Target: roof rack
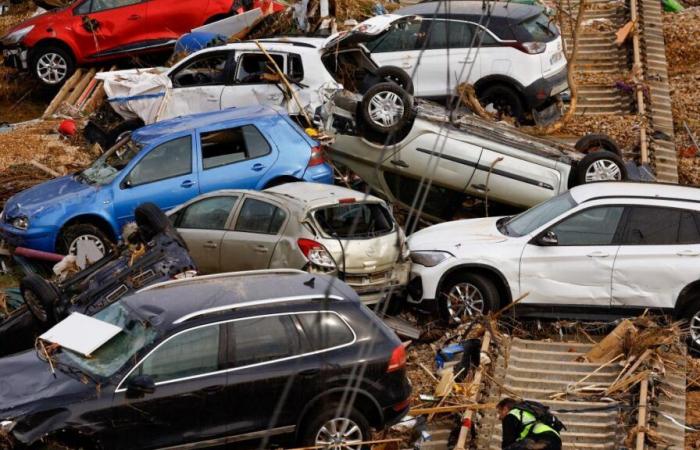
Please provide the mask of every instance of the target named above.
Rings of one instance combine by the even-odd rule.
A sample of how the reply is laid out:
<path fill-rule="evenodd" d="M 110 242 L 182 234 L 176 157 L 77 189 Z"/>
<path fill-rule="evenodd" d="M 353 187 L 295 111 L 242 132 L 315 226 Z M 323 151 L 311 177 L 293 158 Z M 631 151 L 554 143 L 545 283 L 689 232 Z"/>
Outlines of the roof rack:
<path fill-rule="evenodd" d="M 296 274 L 307 274 L 309 273 L 298 269 L 263 269 L 257 270 L 229 272 L 215 274 L 195 276 L 195 277 L 170 280 L 154 284 L 143 288 L 136 292 L 139 293 L 178 284 L 185 284 L 202 280 L 223 279 L 234 278 L 246 276 L 250 276 L 272 274 L 285 274 L 289 275 Z"/>

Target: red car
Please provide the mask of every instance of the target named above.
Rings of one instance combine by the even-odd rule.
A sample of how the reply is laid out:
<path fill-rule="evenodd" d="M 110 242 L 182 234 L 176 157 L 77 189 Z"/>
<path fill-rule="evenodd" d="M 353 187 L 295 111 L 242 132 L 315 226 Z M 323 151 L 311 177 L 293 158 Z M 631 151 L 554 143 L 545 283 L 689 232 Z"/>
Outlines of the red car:
<path fill-rule="evenodd" d="M 221 19 L 233 13 L 233 0 L 77 0 L 67 7 L 51 11 L 29 19 L 10 30 L 0 40 L 5 65 L 28 70 L 42 82 L 48 85 L 59 85 L 71 76 L 76 66 L 145 53 L 165 50 L 171 48 L 178 37 L 196 27 Z"/>

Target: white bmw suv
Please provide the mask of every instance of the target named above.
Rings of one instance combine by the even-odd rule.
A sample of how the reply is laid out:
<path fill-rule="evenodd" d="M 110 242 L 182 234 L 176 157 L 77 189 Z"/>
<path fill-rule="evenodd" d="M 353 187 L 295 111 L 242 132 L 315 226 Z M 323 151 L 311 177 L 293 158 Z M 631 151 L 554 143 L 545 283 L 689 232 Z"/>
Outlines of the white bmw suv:
<path fill-rule="evenodd" d="M 695 343 L 700 343 L 700 189 L 673 185 L 622 182 L 599 182 L 580 186 L 513 217 L 498 217 L 448 222 L 426 228 L 410 236 L 408 241 L 413 266 L 408 288 L 409 302 L 418 303 L 435 299 L 444 319 L 458 322 L 474 314 L 500 308 L 524 294 L 529 294 L 515 307 L 522 312 L 536 311 L 539 316 L 578 317 L 599 314 L 622 315 L 647 308 L 672 312 L 676 317 L 690 320 L 691 337 Z"/>

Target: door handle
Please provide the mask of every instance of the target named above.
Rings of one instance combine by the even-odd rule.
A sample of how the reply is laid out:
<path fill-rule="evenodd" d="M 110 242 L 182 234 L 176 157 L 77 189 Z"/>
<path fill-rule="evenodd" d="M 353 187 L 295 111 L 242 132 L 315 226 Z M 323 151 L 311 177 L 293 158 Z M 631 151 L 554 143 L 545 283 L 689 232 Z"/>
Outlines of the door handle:
<path fill-rule="evenodd" d="M 320 374 L 320 369 L 314 368 L 316 369 L 307 369 L 300 372 L 299 373 L 301 376 L 306 377 L 316 376 L 316 375 Z"/>
<path fill-rule="evenodd" d="M 409 166 L 405 161 L 401 160 L 391 160 L 391 163 L 397 166 L 405 168 L 409 168 Z"/>
<path fill-rule="evenodd" d="M 250 168 L 254 171 L 260 171 L 264 169 L 265 167 L 266 166 L 260 163 L 256 163 Z"/>
<path fill-rule="evenodd" d="M 221 391 L 225 388 L 224 387 L 223 385 L 216 385 L 214 386 L 209 386 L 202 389 L 202 391 L 206 392 L 207 393 L 216 393 Z"/>
<path fill-rule="evenodd" d="M 608 253 L 601 251 L 595 251 L 586 255 L 589 257 L 608 257 L 609 255 Z"/>
<path fill-rule="evenodd" d="M 258 245 L 254 247 L 254 251 L 261 253 L 266 253 L 268 252 L 268 248 L 264 246 L 260 245 Z"/>
<path fill-rule="evenodd" d="M 679 256 L 696 256 L 700 255 L 700 252 L 692 250 L 680 250 L 682 251 L 678 251 L 677 254 Z"/>
<path fill-rule="evenodd" d="M 484 191 L 485 193 L 488 189 L 486 185 L 484 184 L 477 184 L 475 185 L 471 185 L 472 188 L 479 191 Z"/>
<path fill-rule="evenodd" d="M 217 244 L 212 241 L 209 241 L 204 244 L 203 245 L 204 248 L 209 248 L 213 249 L 217 248 Z"/>
<path fill-rule="evenodd" d="M 181 183 L 181 187 L 185 188 L 189 188 L 194 186 L 195 184 L 196 186 L 196 182 L 191 180 L 186 180 Z"/>
<path fill-rule="evenodd" d="M 463 64 L 466 63 L 470 63 L 474 62 L 475 58 L 473 57 L 469 57 L 471 58 L 466 58 L 462 60 L 459 60 L 458 62 Z"/>
<path fill-rule="evenodd" d="M 133 14 L 128 17 L 128 20 L 138 20 L 142 17 L 141 16 L 137 14 Z"/>

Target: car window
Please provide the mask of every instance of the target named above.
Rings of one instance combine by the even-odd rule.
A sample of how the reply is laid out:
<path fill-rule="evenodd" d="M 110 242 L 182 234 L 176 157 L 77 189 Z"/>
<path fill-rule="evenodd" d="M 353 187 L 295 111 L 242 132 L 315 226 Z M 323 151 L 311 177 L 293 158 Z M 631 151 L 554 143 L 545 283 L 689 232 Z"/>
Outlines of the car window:
<path fill-rule="evenodd" d="M 678 244 L 696 244 L 700 243 L 700 213 L 689 211 L 682 211 L 681 215 L 678 239 Z"/>
<path fill-rule="evenodd" d="M 138 155 L 143 148 L 143 145 L 129 138 L 122 141 L 97 158 L 90 166 L 80 173 L 82 177 L 91 183 L 102 185 L 110 183 L 128 164 L 132 159 Z"/>
<path fill-rule="evenodd" d="M 176 70 L 172 76 L 172 82 L 174 87 L 185 87 L 215 85 L 222 85 L 225 81 L 225 70 L 228 54 L 225 52 L 217 52 L 213 53 L 209 53 L 193 59 Z"/>
<path fill-rule="evenodd" d="M 263 156 L 269 153 L 271 149 L 267 141 L 256 127 L 251 125 L 244 125 L 246 126 L 201 133 L 200 138 L 202 153 L 202 165 L 204 170 L 213 168 Z"/>
<path fill-rule="evenodd" d="M 230 351 L 234 362 L 234 367 L 241 367 L 288 357 L 301 353 L 300 337 L 289 316 L 284 314 L 276 316 L 260 317 L 229 322 L 228 337 Z"/>
<path fill-rule="evenodd" d="M 478 26 L 474 26 L 471 30 L 477 34 L 476 38 L 474 42 L 474 46 L 480 46 L 499 45 L 495 38 L 486 30 L 483 28 Z"/>
<path fill-rule="evenodd" d="M 468 48 L 472 46 L 472 25 L 464 22 L 448 20 L 424 20 L 423 31 L 427 37 L 426 49 Z"/>
<path fill-rule="evenodd" d="M 615 237 L 624 207 L 620 206 L 601 206 L 591 208 L 577 212 L 549 229 L 556 234 L 559 246 L 576 246 L 609 245 L 614 243 Z"/>
<path fill-rule="evenodd" d="M 246 199 L 236 222 L 235 231 L 268 234 L 277 234 L 283 224 L 287 214 L 281 209 L 269 203 L 251 198 Z"/>
<path fill-rule="evenodd" d="M 201 229 L 224 230 L 231 211 L 237 201 L 238 197 L 232 196 L 219 196 L 205 199 L 190 205 L 179 214 L 176 224 L 177 228 Z"/>
<path fill-rule="evenodd" d="M 267 56 L 261 53 L 244 53 L 239 58 L 235 81 L 237 83 L 247 84 L 276 83 L 280 81 L 273 64 L 270 61 Z M 272 54 L 270 55 L 280 69 L 284 68 L 284 59 L 282 55 Z"/>
<path fill-rule="evenodd" d="M 524 21 L 515 27 L 519 40 L 533 42 L 548 42 L 554 40 L 559 36 L 559 32 L 553 20 L 551 20 L 543 14 L 541 14 Z"/>
<path fill-rule="evenodd" d="M 92 0 L 92 4 L 89 12 L 96 12 L 104 10 L 116 8 L 136 4 L 141 2 L 143 0 Z"/>
<path fill-rule="evenodd" d="M 346 238 L 361 238 L 381 236 L 392 232 L 394 228 L 392 217 L 383 205 L 375 203 L 357 203 L 355 204 L 341 204 L 323 208 L 315 211 L 314 216 L 319 225 L 327 235 Z"/>
<path fill-rule="evenodd" d="M 78 15 L 82 14 L 86 14 L 90 12 L 90 11 L 92 0 L 86 0 L 81 4 L 74 9 L 74 14 Z"/>
<path fill-rule="evenodd" d="M 164 143 L 153 149 L 136 164 L 131 171 L 127 179 L 130 186 L 135 186 L 175 177 L 191 173 L 192 169 L 191 142 L 191 136 L 185 136 L 180 138 Z"/>
<path fill-rule="evenodd" d="M 386 32 L 365 44 L 370 51 L 378 53 L 383 52 L 410 51 L 422 48 L 423 41 L 419 39 L 422 35 L 421 30 L 421 21 L 403 22 L 394 25 Z"/>
<path fill-rule="evenodd" d="M 174 336 L 156 348 L 129 377 L 132 378 L 137 375 L 147 375 L 152 377 L 156 383 L 215 372 L 224 368 L 220 361 L 220 325 L 214 324 L 188 330 Z"/>
<path fill-rule="evenodd" d="M 577 205 L 570 193 L 567 192 L 558 196 L 539 204 L 508 220 L 503 229 L 504 233 L 510 236 L 522 236 L 532 233 L 540 227 L 562 215 L 563 213 L 572 209 Z"/>
<path fill-rule="evenodd" d="M 354 337 L 353 333 L 348 326 L 337 314 L 329 312 L 314 312 L 310 313 L 296 314 L 311 348 L 314 351 L 335 347 L 353 342 Z"/>
<path fill-rule="evenodd" d="M 294 81 L 299 82 L 303 80 L 304 76 L 304 71 L 301 56 L 296 54 L 288 54 L 288 66 L 287 73 L 290 79 Z"/>
<path fill-rule="evenodd" d="M 637 206 L 630 209 L 624 239 L 624 243 L 628 245 L 673 245 L 681 243 L 689 243 L 698 242 L 698 232 L 692 212 L 674 208 L 652 207 Z"/>

